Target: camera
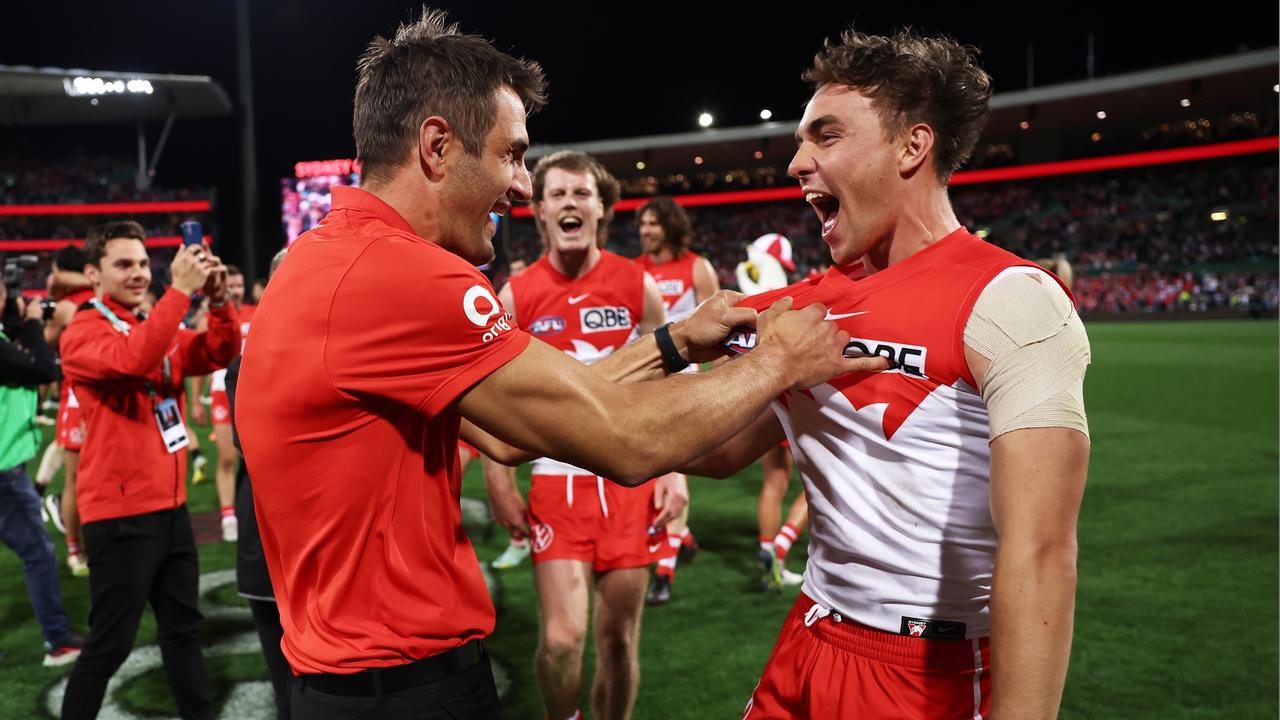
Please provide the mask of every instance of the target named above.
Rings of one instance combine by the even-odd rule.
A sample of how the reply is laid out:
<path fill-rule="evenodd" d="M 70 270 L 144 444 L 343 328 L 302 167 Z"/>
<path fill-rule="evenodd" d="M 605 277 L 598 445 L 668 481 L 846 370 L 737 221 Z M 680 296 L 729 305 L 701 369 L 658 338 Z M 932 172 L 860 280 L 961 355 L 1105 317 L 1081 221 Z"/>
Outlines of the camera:
<path fill-rule="evenodd" d="M 11 298 L 20 292 L 26 271 L 36 268 L 39 262 L 37 257 L 33 255 L 21 255 L 5 258 L 3 265 L 3 282 Z"/>

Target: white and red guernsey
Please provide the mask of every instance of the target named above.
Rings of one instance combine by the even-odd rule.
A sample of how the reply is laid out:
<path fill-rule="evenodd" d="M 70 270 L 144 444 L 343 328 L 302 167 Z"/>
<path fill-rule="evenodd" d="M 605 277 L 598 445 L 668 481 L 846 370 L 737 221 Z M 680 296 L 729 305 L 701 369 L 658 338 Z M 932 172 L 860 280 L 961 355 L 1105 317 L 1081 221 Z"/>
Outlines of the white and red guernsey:
<path fill-rule="evenodd" d="M 554 268 L 545 255 L 510 280 L 517 323 L 534 336 L 586 364 L 593 364 L 636 337 L 643 315 L 644 289 L 644 270 L 631 260 L 607 251 L 601 251 L 601 257 L 593 268 L 579 278 L 569 278 Z M 591 475 L 586 471 L 546 457 L 534 461 L 533 473 L 538 474 L 561 475 Z"/>
<path fill-rule="evenodd" d="M 983 289 L 1004 272 L 1041 272 L 1035 266 L 960 229 L 903 261 L 854 283 L 839 267 L 821 277 L 747 299 L 742 304 L 763 310 L 782 296 L 792 295 L 796 309 L 820 301 L 828 307 L 827 316 L 852 336 L 845 354 L 884 355 L 892 368 L 880 373 L 852 373 L 806 391 L 784 393 L 773 403 L 807 487 L 811 514 L 811 543 L 803 591 L 817 603 L 865 625 L 887 632 L 931 638 L 974 638 L 989 635 L 989 603 L 996 537 L 989 507 L 989 415 L 965 360 L 963 334 L 970 312 Z M 742 353 L 754 346 L 754 336 L 746 333 L 728 341 L 730 349 Z"/>
<path fill-rule="evenodd" d="M 653 277 L 662 296 L 667 322 L 680 319 L 692 313 L 696 307 L 697 303 L 694 281 L 694 266 L 702 257 L 692 252 L 685 252 L 682 256 L 663 263 L 655 262 L 649 254 L 643 254 L 633 260 Z"/>

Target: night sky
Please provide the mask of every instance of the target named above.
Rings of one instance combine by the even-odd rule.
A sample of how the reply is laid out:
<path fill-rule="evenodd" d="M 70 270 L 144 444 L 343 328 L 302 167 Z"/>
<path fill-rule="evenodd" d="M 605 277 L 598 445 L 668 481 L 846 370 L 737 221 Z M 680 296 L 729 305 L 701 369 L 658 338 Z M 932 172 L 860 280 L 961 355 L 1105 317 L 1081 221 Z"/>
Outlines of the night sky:
<path fill-rule="evenodd" d="M 997 92 L 1027 88 L 1027 44 L 1034 45 L 1034 84 L 1040 86 L 1086 78 L 1087 34 L 1093 32 L 1097 77 L 1277 45 L 1278 10 L 1275 3 L 1196 4 L 1194 12 L 1171 12 L 1171 4 L 1088 3 L 944 4 L 776 3 L 771 10 L 744 11 L 745 3 L 608 4 L 534 3 L 439 3 L 464 30 L 487 36 L 502 49 L 541 62 L 549 79 L 551 103 L 528 124 L 534 144 L 693 130 L 698 112 L 712 111 L 719 127 L 757 123 L 760 108 L 770 107 L 776 120 L 797 119 L 809 91 L 798 78 L 823 40 L 854 22 L 863 31 L 885 33 L 903 25 L 946 33 L 980 48 Z M 278 182 L 300 160 L 351 157 L 350 112 L 357 57 L 375 34 L 392 34 L 397 24 L 416 14 L 422 3 L 391 0 L 251 0 L 251 38 L 260 195 L 259 243 L 274 249 L 279 235 Z M 234 0 L 136 0 L 129 2 L 8 2 L 0 17 L 0 64 L 211 75 L 238 104 Z M 237 122 L 230 117 L 178 121 L 157 170 L 159 185 L 196 183 L 217 186 L 222 232 L 239 228 L 239 158 Z M 0 147 L 19 142 L 55 153 L 75 149 L 127 155 L 136 151 L 130 126 L 78 126 L 46 129 L 0 129 Z M 153 143 L 161 124 L 148 127 Z M 1123 15 L 1108 8 L 1125 4 Z"/>

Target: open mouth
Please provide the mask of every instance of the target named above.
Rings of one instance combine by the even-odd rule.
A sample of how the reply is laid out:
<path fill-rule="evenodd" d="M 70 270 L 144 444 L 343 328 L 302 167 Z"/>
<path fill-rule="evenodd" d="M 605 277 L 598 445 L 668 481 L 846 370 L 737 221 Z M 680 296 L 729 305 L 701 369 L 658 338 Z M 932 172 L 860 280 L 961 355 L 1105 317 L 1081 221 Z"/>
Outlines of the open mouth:
<path fill-rule="evenodd" d="M 559 226 L 562 232 L 568 235 L 573 235 L 577 234 L 581 231 L 583 224 L 581 218 L 577 217 L 569 216 L 562 218 L 559 222 Z"/>
<path fill-rule="evenodd" d="M 835 227 L 840 211 L 840 203 L 835 197 L 822 192 L 810 191 L 805 194 L 806 201 L 810 203 L 819 217 L 822 228 L 822 235 L 825 239 Z"/>

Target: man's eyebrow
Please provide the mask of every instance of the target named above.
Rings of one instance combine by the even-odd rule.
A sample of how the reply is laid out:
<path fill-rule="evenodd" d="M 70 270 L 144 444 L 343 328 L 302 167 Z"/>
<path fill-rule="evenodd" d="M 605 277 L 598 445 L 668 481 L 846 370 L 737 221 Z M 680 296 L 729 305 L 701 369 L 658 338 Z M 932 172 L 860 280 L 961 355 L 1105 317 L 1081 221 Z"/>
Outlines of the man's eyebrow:
<path fill-rule="evenodd" d="M 812 136 L 820 134 L 821 130 L 830 125 L 837 124 L 840 122 L 834 115 L 824 115 L 810 121 L 803 131 Z M 793 135 L 798 145 L 802 141 L 801 132 L 798 131 Z"/>

